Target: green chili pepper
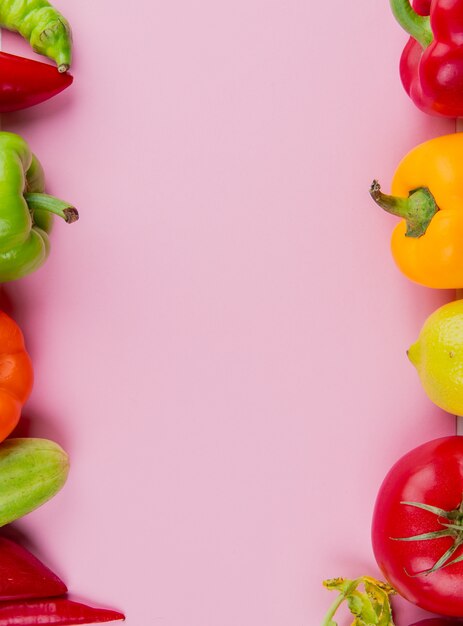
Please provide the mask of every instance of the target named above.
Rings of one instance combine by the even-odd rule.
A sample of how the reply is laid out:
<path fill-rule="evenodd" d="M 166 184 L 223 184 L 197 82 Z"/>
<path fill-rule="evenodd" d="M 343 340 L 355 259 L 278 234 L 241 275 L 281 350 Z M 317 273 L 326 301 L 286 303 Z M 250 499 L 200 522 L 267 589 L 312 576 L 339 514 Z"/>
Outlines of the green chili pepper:
<path fill-rule="evenodd" d="M 24 38 L 28 40 L 33 49 L 38 53 L 48 57 L 56 62 L 59 71 L 64 72 L 69 69 L 71 62 L 71 56 L 72 38 L 70 26 L 64 17 L 46 0 L 0 0 L 0 26 L 13 31 L 19 32 Z"/>
<path fill-rule="evenodd" d="M 26 142 L 16 134 L 0 131 L 0 283 L 20 278 L 38 269 L 47 259 L 49 251 L 49 241 L 48 234 L 52 228 L 53 214 L 60 215 L 68 224 L 78 220 L 78 213 L 75 208 L 63 201 L 44 193 L 44 173 L 39 161 L 31 152 Z"/>

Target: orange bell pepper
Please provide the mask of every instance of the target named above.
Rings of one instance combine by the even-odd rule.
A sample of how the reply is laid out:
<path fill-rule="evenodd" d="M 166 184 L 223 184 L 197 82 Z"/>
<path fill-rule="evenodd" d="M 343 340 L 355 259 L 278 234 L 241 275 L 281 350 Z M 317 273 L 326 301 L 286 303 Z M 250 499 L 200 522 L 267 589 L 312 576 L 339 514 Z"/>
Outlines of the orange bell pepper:
<path fill-rule="evenodd" d="M 415 147 L 401 161 L 394 175 L 392 185 L 392 195 L 383 194 L 376 180 L 369 191 L 376 203 L 388 212 L 403 218 L 393 231 L 391 246 L 393 257 L 400 270 L 412 281 L 428 287 L 450 289 L 463 287 L 463 132 L 438 137 Z"/>
<path fill-rule="evenodd" d="M 24 340 L 21 330 L 15 322 L 3 312 L 0 311 L 0 441 L 6 438 L 12 431 L 18 423 L 23 405 L 29 396 L 32 388 L 33 380 L 33 371 L 30 358 L 25 349 Z"/>

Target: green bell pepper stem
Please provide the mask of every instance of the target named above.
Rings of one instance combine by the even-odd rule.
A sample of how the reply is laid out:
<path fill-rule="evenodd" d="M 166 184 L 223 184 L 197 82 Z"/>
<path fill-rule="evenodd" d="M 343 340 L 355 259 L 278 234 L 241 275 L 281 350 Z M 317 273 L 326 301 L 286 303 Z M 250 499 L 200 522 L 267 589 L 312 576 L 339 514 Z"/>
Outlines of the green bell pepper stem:
<path fill-rule="evenodd" d="M 54 214 L 69 222 L 74 222 L 78 215 L 76 210 L 69 204 L 45 194 L 43 169 L 25 141 L 15 133 L 0 132 L 0 283 L 19 279 L 39 269 L 46 262 L 50 249 L 48 234 L 51 230 Z"/>
<path fill-rule="evenodd" d="M 390 5 L 393 13 L 397 21 L 408 34 L 421 44 L 423 49 L 427 48 L 434 38 L 430 24 L 430 20 L 429 16 L 421 16 L 415 11 L 408 0 L 390 0 Z"/>
<path fill-rule="evenodd" d="M 44 193 L 25 193 L 24 197 L 30 210 L 33 211 L 37 210 L 46 211 L 55 214 L 64 219 L 66 223 L 73 223 L 79 219 L 79 214 L 75 207 L 66 202 L 55 197 Z"/>

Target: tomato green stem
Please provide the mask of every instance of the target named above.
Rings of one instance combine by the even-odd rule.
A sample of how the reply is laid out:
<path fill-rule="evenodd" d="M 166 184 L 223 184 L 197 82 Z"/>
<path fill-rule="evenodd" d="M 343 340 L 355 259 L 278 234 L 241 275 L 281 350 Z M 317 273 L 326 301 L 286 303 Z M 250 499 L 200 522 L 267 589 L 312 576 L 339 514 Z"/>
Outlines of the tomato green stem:
<path fill-rule="evenodd" d="M 53 213 L 64 219 L 68 223 L 72 223 L 78 220 L 79 216 L 78 211 L 68 203 L 53 196 L 42 193 L 25 193 L 24 197 L 31 211 L 40 210 Z"/>
<path fill-rule="evenodd" d="M 424 50 L 433 40 L 433 34 L 431 29 L 429 16 L 421 16 L 415 11 L 408 0 L 390 0 L 390 5 L 393 13 L 397 21 L 403 29 L 417 41 L 419 42 Z"/>
<path fill-rule="evenodd" d="M 397 538 L 391 537 L 391 540 L 397 541 L 408 542 L 417 541 L 430 540 L 442 537 L 453 537 L 456 535 L 450 530 L 454 527 L 450 526 L 452 525 L 442 524 L 447 528 L 439 531 L 433 531 L 426 533 L 424 533 L 410 537 L 405 537 Z"/>
<path fill-rule="evenodd" d="M 449 562 L 450 557 L 453 555 L 460 546 L 463 541 L 460 539 L 455 541 L 452 545 L 440 558 L 433 566 L 433 567 L 420 573 L 424 575 L 428 575 L 440 569 L 446 565 L 454 561 Z"/>
<path fill-rule="evenodd" d="M 443 517 L 447 519 L 452 519 L 451 516 L 455 517 L 455 511 L 447 511 L 441 508 L 426 504 L 417 502 L 405 501 L 401 501 L 400 504 L 405 505 L 412 506 L 432 513 L 438 516 Z"/>
<path fill-rule="evenodd" d="M 463 555 L 452 558 L 454 554 L 463 544 L 463 498 L 458 507 L 449 511 L 430 505 L 416 502 L 402 501 L 402 505 L 412 506 L 432 513 L 439 518 L 443 518 L 455 523 L 446 523 L 439 520 L 439 523 L 444 527 L 443 530 L 435 530 L 430 532 L 408 537 L 390 538 L 394 540 L 408 542 L 438 539 L 447 536 L 453 538 L 453 543 L 441 557 L 437 560 L 433 566 L 429 569 L 411 574 L 407 573 L 410 577 L 422 576 L 426 576 L 443 568 L 463 560 Z"/>
<path fill-rule="evenodd" d="M 376 204 L 388 212 L 406 220 L 406 236 L 416 238 L 420 237 L 424 235 L 432 219 L 439 209 L 433 195 L 427 187 L 420 187 L 411 191 L 408 198 L 392 196 L 382 193 L 380 185 L 378 181 L 374 180 L 370 188 L 370 194 Z"/>

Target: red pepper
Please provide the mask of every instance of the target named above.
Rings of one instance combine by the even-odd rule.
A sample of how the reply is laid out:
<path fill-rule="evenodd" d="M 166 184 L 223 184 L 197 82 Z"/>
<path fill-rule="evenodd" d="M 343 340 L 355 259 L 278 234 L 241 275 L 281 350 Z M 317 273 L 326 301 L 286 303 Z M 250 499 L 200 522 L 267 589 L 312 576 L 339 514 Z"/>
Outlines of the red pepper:
<path fill-rule="evenodd" d="M 62 595 L 67 592 L 66 585 L 50 570 L 25 548 L 6 537 L 0 536 L 0 600 L 16 600 L 30 598 L 38 598 Z"/>
<path fill-rule="evenodd" d="M 400 64 L 400 75 L 404 88 L 418 108 L 427 113 L 449 117 L 463 117 L 463 48 L 461 44 L 463 36 L 463 1 L 434 0 L 431 4 L 428 0 L 416 0 L 412 9 L 409 0 L 389 0 L 396 19 L 411 36 L 402 53 Z"/>
<path fill-rule="evenodd" d="M 442 617 L 438 617 L 432 618 L 422 620 L 411 625 L 412 626 L 463 626 L 463 621 L 459 619 L 446 618 Z"/>
<path fill-rule="evenodd" d="M 10 112 L 26 108 L 41 103 L 62 91 L 73 82 L 73 77 L 67 73 L 60 73 L 56 68 L 48 64 L 6 53 L 0 51 L 0 113 Z"/>
<path fill-rule="evenodd" d="M 52 624 L 59 626 L 70 626 L 78 624 L 94 624 L 115 621 L 124 620 L 125 616 L 119 612 L 107 609 L 95 608 L 63 598 L 24 602 L 0 603 L 0 626 L 31 626 Z"/>
<path fill-rule="evenodd" d="M 431 0 L 414 0 L 412 4 L 415 11 L 420 15 L 425 16 L 429 16 L 430 12 L 430 10 Z"/>

